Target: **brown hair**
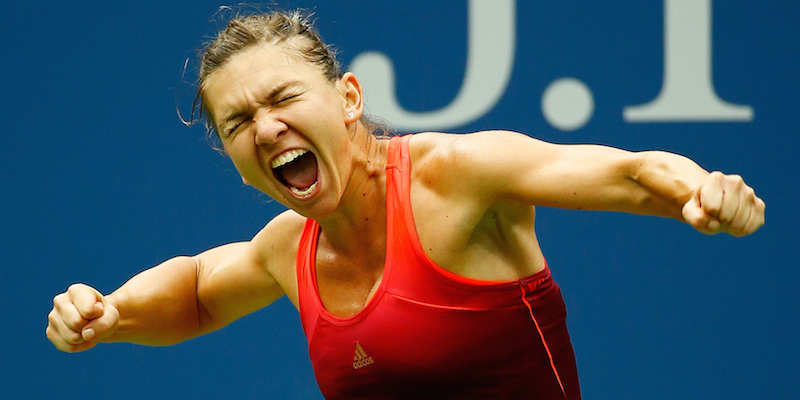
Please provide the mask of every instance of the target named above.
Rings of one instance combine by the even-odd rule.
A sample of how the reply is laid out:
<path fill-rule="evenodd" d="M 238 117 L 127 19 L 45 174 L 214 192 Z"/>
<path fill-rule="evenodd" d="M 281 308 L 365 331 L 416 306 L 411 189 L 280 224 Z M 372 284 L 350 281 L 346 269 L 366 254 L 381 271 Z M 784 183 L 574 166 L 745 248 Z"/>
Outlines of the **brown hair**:
<path fill-rule="evenodd" d="M 190 126 L 199 121 L 204 121 L 210 139 L 219 137 L 216 129 L 207 112 L 203 99 L 206 81 L 211 74 L 223 67 L 231 57 L 253 46 L 266 43 L 271 44 L 283 44 L 287 49 L 312 65 L 317 66 L 330 82 L 334 82 L 343 76 L 341 65 L 337 58 L 337 50 L 324 42 L 311 21 L 311 13 L 299 9 L 290 12 L 278 11 L 248 15 L 238 15 L 231 18 L 225 27 L 209 42 L 204 47 L 200 55 L 200 61 L 196 92 L 188 121 L 182 119 L 184 123 Z M 365 115 L 360 120 L 374 136 L 384 137 L 391 135 L 391 130 L 385 120 L 374 121 Z M 212 144 L 217 150 L 221 148 Z"/>
<path fill-rule="evenodd" d="M 289 12 L 275 11 L 267 13 L 233 17 L 229 21 L 225 29 L 221 30 L 212 41 L 206 44 L 201 54 L 196 94 L 192 106 L 189 121 L 183 121 L 190 126 L 199 120 L 204 120 L 208 131 L 216 131 L 210 120 L 203 99 L 206 81 L 211 74 L 225 65 L 232 56 L 259 44 L 284 44 L 286 48 L 311 64 L 318 66 L 329 81 L 334 82 L 342 76 L 341 66 L 336 57 L 337 53 L 332 47 L 324 43 L 310 22 L 310 14 L 299 10 Z"/>

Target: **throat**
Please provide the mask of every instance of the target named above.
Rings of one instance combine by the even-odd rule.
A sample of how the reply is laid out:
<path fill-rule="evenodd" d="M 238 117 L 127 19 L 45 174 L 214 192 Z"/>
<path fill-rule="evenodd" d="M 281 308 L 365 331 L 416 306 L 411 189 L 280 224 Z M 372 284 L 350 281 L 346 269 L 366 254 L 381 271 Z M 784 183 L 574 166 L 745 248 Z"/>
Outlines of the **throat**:
<path fill-rule="evenodd" d="M 317 182 L 318 176 L 318 171 L 317 162 L 315 156 L 309 151 L 298 157 L 292 161 L 275 169 L 274 172 L 277 178 L 287 187 L 296 189 L 299 191 L 304 191 L 309 189 Z"/>

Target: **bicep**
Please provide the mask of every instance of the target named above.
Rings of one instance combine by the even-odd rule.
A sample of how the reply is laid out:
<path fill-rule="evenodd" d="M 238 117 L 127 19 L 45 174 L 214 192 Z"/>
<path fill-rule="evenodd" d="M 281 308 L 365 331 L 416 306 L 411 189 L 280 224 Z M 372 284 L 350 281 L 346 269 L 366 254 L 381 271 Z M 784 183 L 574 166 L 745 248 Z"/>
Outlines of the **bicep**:
<path fill-rule="evenodd" d="M 270 304 L 285 293 L 256 253 L 253 242 L 241 242 L 228 244 L 209 250 L 194 257 L 197 267 L 197 289 L 198 307 L 202 330 L 206 332 L 221 328 L 235 320 Z"/>
<path fill-rule="evenodd" d="M 499 131 L 474 134 L 456 140 L 463 143 L 455 145 L 457 152 L 469 156 L 463 157 L 466 179 L 471 179 L 470 186 L 488 201 L 506 200 L 533 205 L 577 209 L 631 211 L 646 193 L 636 181 L 635 177 L 638 158 L 637 154 L 614 148 L 594 145 L 562 145 L 549 143 L 516 133 Z"/>

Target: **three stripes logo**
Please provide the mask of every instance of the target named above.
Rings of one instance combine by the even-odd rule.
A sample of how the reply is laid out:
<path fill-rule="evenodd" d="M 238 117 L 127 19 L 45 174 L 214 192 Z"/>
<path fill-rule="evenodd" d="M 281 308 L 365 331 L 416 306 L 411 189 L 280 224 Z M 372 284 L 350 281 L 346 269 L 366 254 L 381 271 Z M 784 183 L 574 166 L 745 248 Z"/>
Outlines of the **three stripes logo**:
<path fill-rule="evenodd" d="M 353 368 L 357 370 L 358 369 L 369 365 L 374 363 L 373 358 L 367 355 L 366 353 L 359 343 L 357 341 L 356 345 L 355 354 L 353 358 L 354 360 L 353 364 Z"/>

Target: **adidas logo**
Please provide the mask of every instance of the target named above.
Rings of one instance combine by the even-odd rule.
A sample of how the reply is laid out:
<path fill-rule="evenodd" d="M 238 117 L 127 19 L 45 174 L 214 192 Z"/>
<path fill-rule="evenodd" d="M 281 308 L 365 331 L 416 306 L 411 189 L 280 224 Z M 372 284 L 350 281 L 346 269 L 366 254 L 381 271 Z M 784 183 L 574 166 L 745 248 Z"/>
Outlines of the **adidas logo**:
<path fill-rule="evenodd" d="M 368 356 L 364 350 L 358 342 L 356 344 L 356 348 L 354 357 L 353 368 L 357 370 L 358 369 L 369 365 L 374 363 L 373 358 Z"/>

